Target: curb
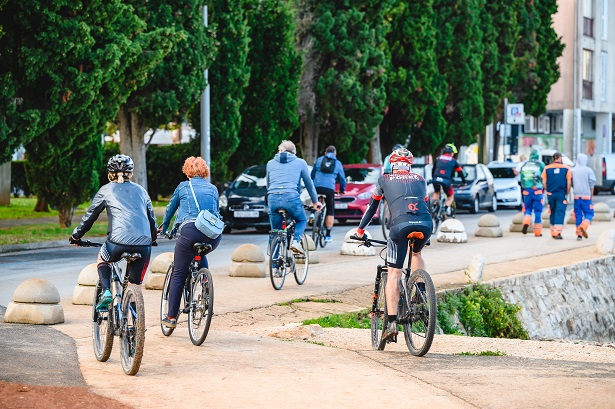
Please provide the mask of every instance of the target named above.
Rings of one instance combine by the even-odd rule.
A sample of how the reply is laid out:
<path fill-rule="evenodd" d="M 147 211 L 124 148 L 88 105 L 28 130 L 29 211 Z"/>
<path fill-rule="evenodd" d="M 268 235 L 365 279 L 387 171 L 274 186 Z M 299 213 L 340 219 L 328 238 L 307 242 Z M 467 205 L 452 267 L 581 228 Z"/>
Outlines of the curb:
<path fill-rule="evenodd" d="M 69 246 L 68 240 L 59 240 L 55 241 L 42 242 L 26 243 L 18 244 L 4 245 L 0 246 L 0 253 L 6 253 L 22 251 L 42 249 L 61 247 L 65 247 Z"/>

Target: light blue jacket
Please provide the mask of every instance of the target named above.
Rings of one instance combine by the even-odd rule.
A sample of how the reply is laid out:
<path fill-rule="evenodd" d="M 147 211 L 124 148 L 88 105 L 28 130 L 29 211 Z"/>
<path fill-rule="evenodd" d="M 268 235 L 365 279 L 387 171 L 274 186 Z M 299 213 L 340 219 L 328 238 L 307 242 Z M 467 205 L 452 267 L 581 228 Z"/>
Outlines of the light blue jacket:
<path fill-rule="evenodd" d="M 267 194 L 295 194 L 299 196 L 301 187 L 300 182 L 302 179 L 313 203 L 317 202 L 317 195 L 308 169 L 307 164 L 304 160 L 289 152 L 282 152 L 276 154 L 273 159 L 267 163 L 267 171 L 266 175 L 267 183 Z"/>
<path fill-rule="evenodd" d="M 313 179 L 315 187 L 320 187 L 335 190 L 335 185 L 339 177 L 340 192 L 345 192 L 346 185 L 345 176 L 342 163 L 336 159 L 335 153 L 329 152 L 317 159 L 311 171 L 311 178 Z M 335 159 L 336 161 L 335 168 L 332 173 L 326 173 L 321 171 L 321 166 L 324 156 Z"/>
<path fill-rule="evenodd" d="M 176 188 L 166 209 L 163 221 L 162 231 L 166 232 L 173 216 L 177 210 L 177 216 L 175 220 L 175 224 L 181 223 L 187 220 L 194 219 L 198 216 L 199 211 L 195 203 L 190 186 L 189 181 L 183 181 Z M 193 177 L 191 180 L 193 189 L 201 210 L 207 209 L 212 213 L 220 217 L 219 210 L 219 197 L 217 189 L 213 184 L 200 177 Z"/>

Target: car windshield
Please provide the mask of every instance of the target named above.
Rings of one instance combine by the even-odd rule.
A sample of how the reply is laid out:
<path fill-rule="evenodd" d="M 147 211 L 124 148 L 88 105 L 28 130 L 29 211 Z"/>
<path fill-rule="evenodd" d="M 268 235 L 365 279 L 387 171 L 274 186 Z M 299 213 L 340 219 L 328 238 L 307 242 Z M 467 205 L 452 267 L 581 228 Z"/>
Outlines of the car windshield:
<path fill-rule="evenodd" d="M 376 184 L 380 175 L 380 168 L 366 168 L 344 168 L 347 183 L 362 184 Z"/>
<path fill-rule="evenodd" d="M 255 167 L 250 168 L 241 173 L 232 184 L 232 188 L 236 189 L 243 188 L 266 188 L 266 167 L 262 166 Z"/>
<path fill-rule="evenodd" d="M 515 178 L 516 176 L 514 172 L 514 169 L 510 167 L 495 167 L 491 168 L 491 166 L 489 169 L 491 172 L 494 178 Z"/>

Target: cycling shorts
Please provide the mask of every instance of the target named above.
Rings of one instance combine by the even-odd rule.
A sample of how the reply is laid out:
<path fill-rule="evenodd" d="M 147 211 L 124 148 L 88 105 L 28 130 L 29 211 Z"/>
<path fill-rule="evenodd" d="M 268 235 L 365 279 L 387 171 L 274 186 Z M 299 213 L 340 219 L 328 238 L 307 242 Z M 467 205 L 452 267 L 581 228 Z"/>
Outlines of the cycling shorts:
<path fill-rule="evenodd" d="M 116 262 L 121 260 L 122 254 L 126 252 L 131 253 L 139 253 L 141 257 L 127 264 L 126 272 L 129 278 L 129 282 L 135 284 L 141 284 L 145 275 L 149 264 L 151 253 L 151 246 L 147 245 L 129 245 L 115 244 L 108 240 L 106 240 L 100 250 L 100 258 L 106 262 Z"/>
<path fill-rule="evenodd" d="M 449 184 L 433 181 L 434 192 L 441 192 L 441 190 L 446 193 L 447 196 L 451 196 L 454 194 L 454 190 L 452 186 Z"/>
<path fill-rule="evenodd" d="M 413 250 L 414 253 L 419 253 L 431 236 L 433 223 L 431 219 L 427 220 L 413 220 L 401 222 L 397 222 L 391 227 L 387 243 L 387 264 L 392 267 L 400 269 L 403 268 L 409 245 L 409 240 L 407 236 L 413 232 L 422 232 L 424 237 L 421 239 L 415 239 Z"/>
<path fill-rule="evenodd" d="M 334 214 L 334 199 L 335 191 L 332 189 L 321 187 L 316 187 L 316 192 L 319 194 L 325 195 L 325 201 L 326 211 L 328 216 L 333 216 Z"/>

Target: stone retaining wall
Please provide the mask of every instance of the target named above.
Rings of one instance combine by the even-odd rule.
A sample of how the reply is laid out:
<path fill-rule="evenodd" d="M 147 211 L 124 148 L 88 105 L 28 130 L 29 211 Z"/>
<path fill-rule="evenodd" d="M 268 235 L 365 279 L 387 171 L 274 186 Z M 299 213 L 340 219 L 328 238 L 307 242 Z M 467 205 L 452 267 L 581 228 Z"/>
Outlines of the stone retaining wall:
<path fill-rule="evenodd" d="M 615 256 L 610 256 L 562 267 L 545 269 L 527 275 L 499 280 L 493 282 L 502 292 L 509 302 L 521 304 L 520 316 L 524 326 L 532 339 L 546 339 L 557 338 L 590 340 L 600 342 L 615 342 Z"/>

